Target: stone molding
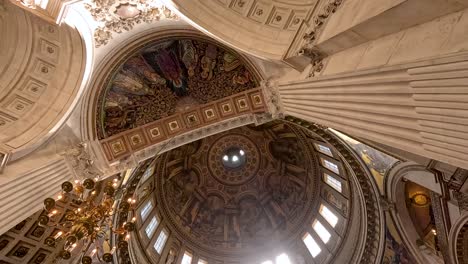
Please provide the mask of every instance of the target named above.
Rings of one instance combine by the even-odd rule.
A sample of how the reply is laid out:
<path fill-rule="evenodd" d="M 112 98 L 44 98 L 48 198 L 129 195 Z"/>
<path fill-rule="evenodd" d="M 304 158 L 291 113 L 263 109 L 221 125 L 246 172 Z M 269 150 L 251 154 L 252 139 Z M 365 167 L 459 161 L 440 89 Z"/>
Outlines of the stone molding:
<path fill-rule="evenodd" d="M 448 252 L 450 264 L 465 264 L 468 260 L 468 213 L 465 212 L 453 225 L 450 231 L 448 238 Z"/>
<path fill-rule="evenodd" d="M 173 0 L 173 8 L 186 17 L 200 29 L 207 32 L 219 40 L 250 54 L 269 60 L 281 60 L 282 55 L 289 45 L 291 38 L 300 25 L 301 21 L 310 19 L 310 16 L 320 0 L 311 0 L 295 1 L 291 0 L 279 1 L 226 0 L 212 0 L 202 1 L 182 0 Z"/>
<path fill-rule="evenodd" d="M 349 165 L 351 170 L 353 171 L 363 195 L 365 204 L 364 208 L 367 227 L 365 231 L 365 244 L 364 248 L 355 250 L 361 254 L 359 259 L 359 263 L 366 264 L 375 263 L 380 264 L 382 259 L 385 239 L 385 234 L 384 230 L 385 222 L 382 208 L 380 202 L 380 195 L 371 175 L 359 158 L 355 156 L 354 152 L 341 142 L 339 138 L 331 132 L 326 130 L 322 126 L 291 116 L 286 116 L 285 120 L 303 127 L 310 130 L 316 134 L 339 151 L 340 155 Z"/>
<path fill-rule="evenodd" d="M 427 263 L 427 261 L 416 244 L 416 240 L 421 238 L 415 236 L 417 235 L 412 227 L 413 223 L 409 216 L 406 212 L 402 212 L 401 210 L 407 210 L 402 200 L 399 199 L 405 199 L 399 193 L 401 186 L 398 185 L 402 183 L 408 173 L 424 171 L 425 172 L 429 172 L 424 166 L 411 162 L 397 162 L 396 165 L 389 170 L 384 183 L 384 191 L 386 199 L 395 205 L 395 209 L 389 211 L 391 217 L 402 239 L 404 244 L 411 254 L 419 264 Z M 438 233 L 444 230 L 437 230 Z M 400 208 L 404 206 L 404 209 Z M 415 235 L 411 236 L 411 234 Z"/>

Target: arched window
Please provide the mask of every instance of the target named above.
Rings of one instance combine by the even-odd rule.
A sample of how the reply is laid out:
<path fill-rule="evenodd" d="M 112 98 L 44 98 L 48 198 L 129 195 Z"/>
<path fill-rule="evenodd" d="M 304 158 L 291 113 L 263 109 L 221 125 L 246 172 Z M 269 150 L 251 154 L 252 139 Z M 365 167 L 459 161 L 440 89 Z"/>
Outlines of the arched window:
<path fill-rule="evenodd" d="M 316 144 L 316 143 L 314 144 L 317 150 L 318 151 L 324 154 L 332 157 L 333 155 L 331 149 L 328 147 L 320 144 Z"/>
<path fill-rule="evenodd" d="M 326 159 L 321 158 L 322 165 L 329 170 L 337 174 L 339 174 L 339 169 L 338 165 L 331 161 Z"/>
<path fill-rule="evenodd" d="M 324 173 L 324 179 L 327 184 L 336 190 L 341 193 L 342 191 L 342 186 L 341 182 L 334 177 L 326 173 Z"/>
<path fill-rule="evenodd" d="M 320 213 L 329 224 L 333 227 L 335 227 L 338 222 L 338 218 L 333 212 L 329 210 L 329 208 L 323 205 L 321 205 L 320 209 Z"/>
<path fill-rule="evenodd" d="M 168 235 L 166 230 L 162 230 L 159 235 L 154 245 L 154 247 L 158 254 L 162 254 L 161 253 L 167 240 L 168 236 Z"/>
<path fill-rule="evenodd" d="M 156 229 L 159 223 L 159 222 L 156 216 L 153 216 L 153 217 L 150 222 L 145 229 L 145 232 L 148 237 L 151 237 Z"/>
<path fill-rule="evenodd" d="M 153 176 L 154 170 L 154 165 L 150 165 L 146 170 L 143 175 L 140 181 L 142 183 L 146 181 L 152 174 Z"/>
<path fill-rule="evenodd" d="M 191 253 L 186 251 L 183 256 L 181 263 L 182 264 L 191 264 L 192 262 L 192 255 Z"/>
<path fill-rule="evenodd" d="M 320 254 L 321 250 L 320 246 L 319 246 L 309 233 L 308 233 L 303 237 L 303 241 L 313 258 Z"/>
<path fill-rule="evenodd" d="M 316 220 L 313 225 L 313 228 L 314 230 L 325 244 L 330 240 L 331 235 L 328 231 L 320 222 L 321 221 Z"/>
<path fill-rule="evenodd" d="M 153 208 L 153 205 L 151 201 L 148 201 L 141 210 L 140 213 L 142 220 L 143 221 L 145 220 Z"/>

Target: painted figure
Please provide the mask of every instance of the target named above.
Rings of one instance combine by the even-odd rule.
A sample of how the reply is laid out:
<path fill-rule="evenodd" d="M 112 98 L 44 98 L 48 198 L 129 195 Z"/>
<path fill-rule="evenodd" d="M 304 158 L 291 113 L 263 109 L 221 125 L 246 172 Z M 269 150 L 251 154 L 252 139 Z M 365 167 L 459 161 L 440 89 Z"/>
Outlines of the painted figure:
<path fill-rule="evenodd" d="M 173 91 L 179 96 L 183 96 L 187 94 L 187 88 L 184 83 L 182 70 L 180 66 L 177 58 L 173 51 L 161 50 L 156 55 L 155 59 L 157 64 L 162 72 L 165 78 L 171 83 Z"/>
<path fill-rule="evenodd" d="M 137 95 L 143 95 L 152 94 L 152 92 L 148 85 L 138 76 L 134 73 L 127 70 L 123 70 L 115 75 L 112 90 L 118 93 L 123 93 Z"/>
<path fill-rule="evenodd" d="M 188 76 L 190 77 L 194 76 L 196 67 L 198 62 L 198 55 L 196 50 L 191 40 L 182 40 L 180 41 L 181 47 L 181 59 L 185 66 L 188 72 Z"/>
<path fill-rule="evenodd" d="M 228 72 L 233 70 L 237 68 L 241 63 L 239 59 L 234 55 L 232 53 L 226 52 L 223 57 L 223 67 L 224 71 Z"/>
<path fill-rule="evenodd" d="M 144 58 L 139 55 L 129 59 L 125 64 L 123 69 L 126 69 L 136 73 L 142 77 L 143 77 L 150 83 L 158 85 L 165 85 L 167 81 L 163 78 L 152 69 L 150 65 L 148 65 L 144 59 Z"/>
<path fill-rule="evenodd" d="M 206 49 L 205 52 L 205 56 L 202 57 L 201 61 L 201 65 L 202 71 L 201 76 L 203 79 L 210 80 L 213 78 L 213 69 L 214 71 L 216 65 L 217 49 L 215 46 L 209 44 Z"/>

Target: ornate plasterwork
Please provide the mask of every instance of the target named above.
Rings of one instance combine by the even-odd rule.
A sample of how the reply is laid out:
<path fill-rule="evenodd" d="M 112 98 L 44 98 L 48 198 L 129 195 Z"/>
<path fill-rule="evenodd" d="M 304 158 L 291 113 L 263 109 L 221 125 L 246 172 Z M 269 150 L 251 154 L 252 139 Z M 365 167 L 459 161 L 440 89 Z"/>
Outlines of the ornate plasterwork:
<path fill-rule="evenodd" d="M 62 155 L 65 159 L 72 169 L 75 175 L 78 179 L 91 178 L 98 178 L 98 180 L 103 173 L 99 170 L 95 164 L 95 159 L 90 152 L 89 148 L 87 143 L 80 143 L 69 148 L 62 153 Z"/>
<path fill-rule="evenodd" d="M 315 41 L 319 31 L 320 31 L 322 27 L 331 14 L 335 13 L 338 7 L 342 4 L 343 0 L 329 0 L 327 4 L 326 4 L 322 7 L 321 11 L 316 14 L 313 19 L 313 25 L 311 26 L 309 31 L 305 34 L 303 38 L 307 41 L 307 44 L 311 43 Z"/>
<path fill-rule="evenodd" d="M 286 244 L 296 238 L 300 239 L 306 227 L 303 223 L 310 220 L 312 212 L 317 209 L 319 199 L 318 160 L 311 143 L 304 141 L 287 126 L 279 126 L 270 129 L 268 124 L 264 127 L 243 127 L 218 134 L 168 152 L 160 157 L 157 163 L 155 173 L 156 190 L 154 192 L 159 205 L 158 210 L 162 219 L 170 219 L 171 223 L 170 230 L 177 233 L 187 246 L 196 252 L 200 250 L 218 256 L 235 259 L 258 254 L 259 249 L 270 249 L 278 243 Z M 223 167 L 222 158 L 224 150 L 236 145 L 245 150 L 246 163 L 242 168 L 234 169 Z"/>
<path fill-rule="evenodd" d="M 93 0 L 89 3 L 86 3 L 85 6 L 89 11 L 96 21 L 102 23 L 102 25 L 97 27 L 94 32 L 95 46 L 99 47 L 107 44 L 112 38 L 113 33 L 120 33 L 131 30 L 135 25 L 143 23 L 150 23 L 164 19 L 178 20 L 178 16 L 162 4 L 157 3 L 157 0 L 152 1 L 136 0 Z"/>
<path fill-rule="evenodd" d="M 261 90 L 265 99 L 265 103 L 271 116 L 272 119 L 282 118 L 284 114 L 284 112 L 280 99 L 277 82 L 276 82 L 272 80 L 266 80 L 261 82 Z"/>
<path fill-rule="evenodd" d="M 285 60 L 288 61 L 297 56 L 308 58 L 312 66 L 307 77 L 313 77 L 323 69 L 323 59 L 328 55 L 315 46 L 315 43 L 318 35 L 323 28 L 331 14 L 335 13 L 339 6 L 342 4 L 343 0 L 327 0 L 321 4 L 317 11 L 314 13 L 309 21 L 304 21 L 300 26 L 289 48 L 284 57 Z M 294 66 L 295 62 L 290 62 Z"/>
<path fill-rule="evenodd" d="M 302 20 L 306 19 L 310 12 L 318 1 L 313 0 L 307 1 L 303 0 L 300 4 L 295 1 L 281 1 L 281 3 L 275 3 L 275 1 L 262 1 L 240 0 L 219 0 L 215 2 L 226 7 L 227 9 L 247 18 L 249 21 L 268 26 L 273 28 L 289 30 L 296 30 L 299 26 Z"/>

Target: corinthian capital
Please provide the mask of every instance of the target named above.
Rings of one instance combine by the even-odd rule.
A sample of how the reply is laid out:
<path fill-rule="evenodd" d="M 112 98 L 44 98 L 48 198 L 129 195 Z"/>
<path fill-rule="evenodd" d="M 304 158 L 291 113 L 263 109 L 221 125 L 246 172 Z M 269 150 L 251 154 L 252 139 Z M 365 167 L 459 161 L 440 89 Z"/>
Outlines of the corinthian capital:
<path fill-rule="evenodd" d="M 284 113 L 282 105 L 280 99 L 278 87 L 278 84 L 276 80 L 265 80 L 261 82 L 261 86 L 262 90 L 268 109 L 268 111 L 273 119 L 282 118 L 284 115 Z"/>

